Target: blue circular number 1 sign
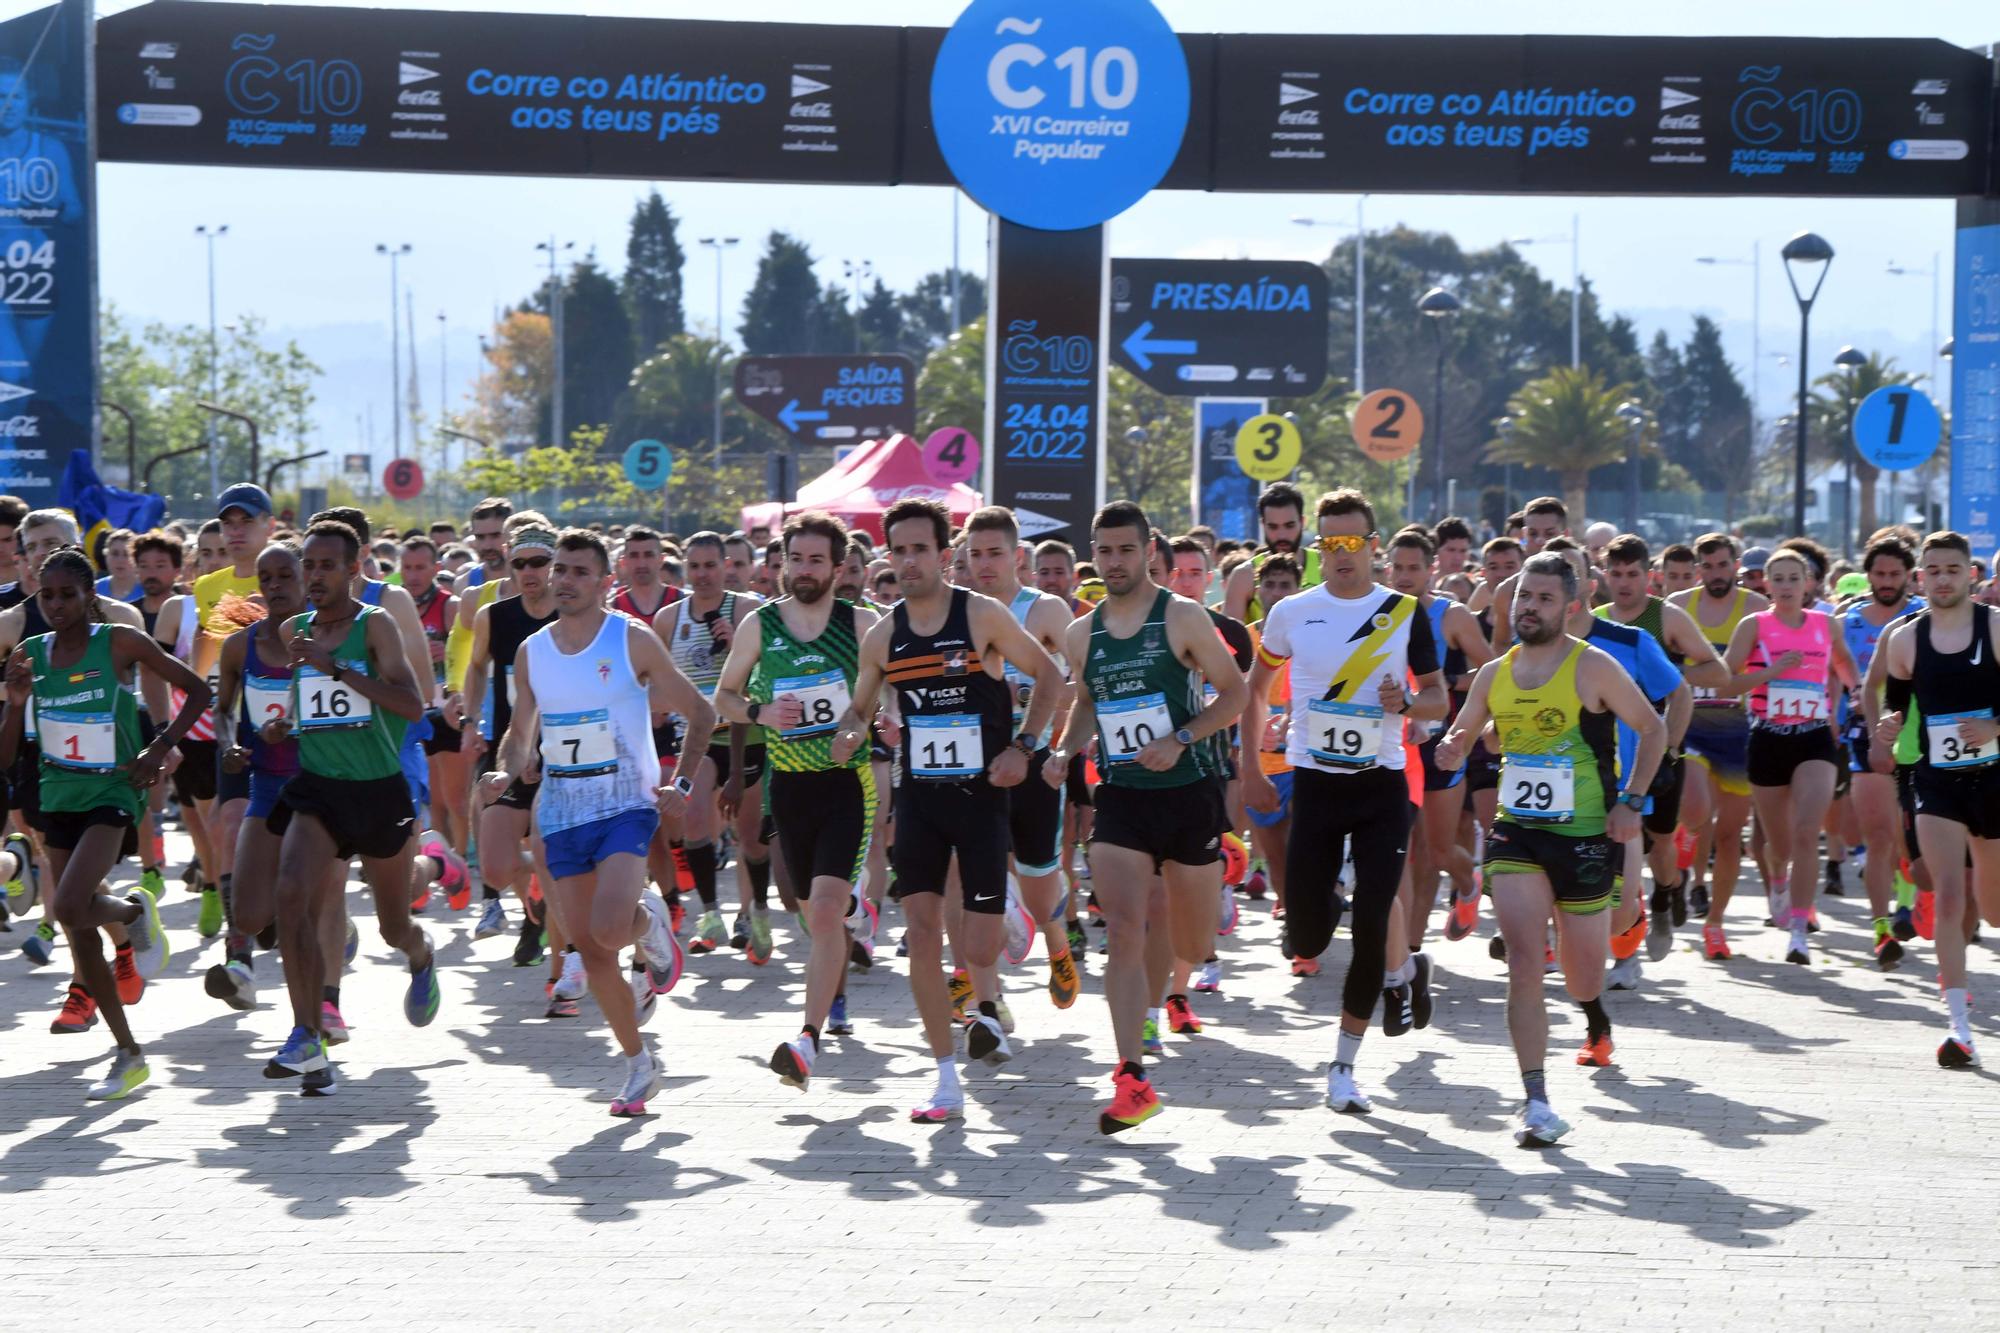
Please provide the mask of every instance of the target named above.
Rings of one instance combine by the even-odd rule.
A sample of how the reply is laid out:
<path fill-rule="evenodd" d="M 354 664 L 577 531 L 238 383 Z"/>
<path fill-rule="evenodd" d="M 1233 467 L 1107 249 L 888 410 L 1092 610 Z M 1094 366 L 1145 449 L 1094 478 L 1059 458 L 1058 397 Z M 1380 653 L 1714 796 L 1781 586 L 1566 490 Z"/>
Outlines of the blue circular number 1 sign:
<path fill-rule="evenodd" d="M 664 486 L 671 474 L 673 463 L 672 450 L 660 440 L 642 439 L 629 445 L 623 456 L 623 467 L 627 478 L 636 489 L 653 490 Z"/>
<path fill-rule="evenodd" d="M 1939 411 L 1923 391 L 1907 385 L 1887 385 L 1873 391 L 1857 407 L 1853 421 L 1853 439 L 1858 450 L 1869 463 L 1884 471 L 1904 471 L 1923 464 L 1933 455 L 1941 439 L 1942 423 Z"/>
<path fill-rule="evenodd" d="M 1149 0 L 973 0 L 946 34 L 930 85 L 932 121 L 940 149 L 957 182 L 981 205 L 1014 223 L 1045 230 L 1071 230 L 1097 225 L 1129 208 L 1160 182 L 1180 149 L 1189 114 L 1189 76 L 1181 42 Z"/>

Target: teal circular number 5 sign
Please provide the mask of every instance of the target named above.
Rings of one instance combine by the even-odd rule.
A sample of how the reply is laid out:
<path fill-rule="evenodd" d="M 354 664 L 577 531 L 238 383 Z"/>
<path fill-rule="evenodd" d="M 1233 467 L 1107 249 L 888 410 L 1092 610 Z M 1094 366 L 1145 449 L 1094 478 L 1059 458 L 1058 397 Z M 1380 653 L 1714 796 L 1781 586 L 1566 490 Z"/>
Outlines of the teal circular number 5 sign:
<path fill-rule="evenodd" d="M 664 487 L 672 473 L 673 457 L 670 447 L 655 439 L 641 439 L 629 445 L 623 456 L 623 468 L 626 476 L 633 486 L 641 490 L 652 490 Z"/>
<path fill-rule="evenodd" d="M 1853 424 L 1854 444 L 1864 459 L 1884 471 L 1904 471 L 1921 465 L 1935 453 L 1941 438 L 1942 424 L 1939 412 L 1925 392 L 1907 385 L 1888 385 L 1871 392 L 1856 409 Z"/>

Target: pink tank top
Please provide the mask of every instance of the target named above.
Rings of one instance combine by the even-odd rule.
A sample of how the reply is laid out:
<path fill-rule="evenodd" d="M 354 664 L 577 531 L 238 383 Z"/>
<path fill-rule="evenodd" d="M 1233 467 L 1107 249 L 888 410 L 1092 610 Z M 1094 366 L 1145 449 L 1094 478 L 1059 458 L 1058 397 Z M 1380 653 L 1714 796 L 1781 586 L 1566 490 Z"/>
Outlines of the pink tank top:
<path fill-rule="evenodd" d="M 1795 726 L 1827 722 L 1831 716 L 1830 680 L 1832 623 L 1829 617 L 1817 611 L 1805 610 L 1802 623 L 1795 628 L 1786 625 L 1772 608 L 1749 617 L 1757 625 L 1757 638 L 1748 662 L 1751 669 L 1760 669 L 1788 653 L 1797 652 L 1802 660 L 1798 666 L 1751 692 L 1752 717 L 1773 726 Z"/>

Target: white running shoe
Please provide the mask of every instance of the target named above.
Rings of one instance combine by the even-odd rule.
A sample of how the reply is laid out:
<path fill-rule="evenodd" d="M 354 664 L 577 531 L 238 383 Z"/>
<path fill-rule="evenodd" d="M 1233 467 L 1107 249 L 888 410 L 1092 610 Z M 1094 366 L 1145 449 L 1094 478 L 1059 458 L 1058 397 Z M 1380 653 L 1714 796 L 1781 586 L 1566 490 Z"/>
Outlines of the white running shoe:
<path fill-rule="evenodd" d="M 1005 929 L 1004 956 L 1009 964 L 1018 965 L 1025 961 L 1032 949 L 1035 936 L 1035 924 L 1031 915 L 1020 899 L 1010 878 L 1003 911 Z"/>
<path fill-rule="evenodd" d="M 1007 1062 L 1012 1055 L 1003 1026 L 998 1019 L 980 1014 L 970 1014 L 965 1027 L 967 1056 L 995 1067 Z"/>
<path fill-rule="evenodd" d="M 569 950 L 564 956 L 561 974 L 551 993 L 553 998 L 575 1001 L 581 999 L 587 990 L 586 972 L 580 955 L 576 950 Z"/>
<path fill-rule="evenodd" d="M 962 1086 L 955 1081 L 948 1090 L 941 1078 L 936 1081 L 930 1095 L 924 1102 L 910 1111 L 909 1120 L 914 1123 L 936 1124 L 964 1117 L 964 1097 Z"/>
<path fill-rule="evenodd" d="M 1218 992 L 1220 988 L 1221 975 L 1218 961 L 1211 960 L 1203 964 L 1199 970 L 1193 985 L 1194 991 L 1206 993 Z"/>
<path fill-rule="evenodd" d="M 1807 925 L 1801 921 L 1791 927 L 1786 961 L 1796 964 L 1810 964 L 1810 957 Z"/>
<path fill-rule="evenodd" d="M 1526 1104 L 1520 1128 L 1515 1132 L 1515 1140 L 1518 1146 L 1529 1148 L 1552 1146 L 1570 1131 L 1571 1125 L 1558 1115 L 1547 1102 L 1531 1101 Z"/>
<path fill-rule="evenodd" d="M 490 898 L 483 901 L 480 915 L 473 932 L 473 939 L 481 940 L 503 934 L 507 928 L 507 918 L 503 901 L 499 898 Z"/>
<path fill-rule="evenodd" d="M 1337 1112 L 1352 1114 L 1368 1114 L 1373 1112 L 1372 1099 L 1360 1089 L 1351 1072 L 1343 1072 L 1336 1066 L 1330 1064 L 1327 1079 L 1327 1101 L 1329 1108 Z"/>
<path fill-rule="evenodd" d="M 813 1037 L 802 1031 L 795 1037 L 777 1047 L 769 1062 L 769 1067 L 780 1076 L 782 1083 L 804 1090 L 809 1086 L 813 1065 L 818 1053 Z"/>
<path fill-rule="evenodd" d="M 1607 972 L 1605 986 L 1607 990 L 1628 991 L 1637 991 L 1642 975 L 1639 956 L 1635 954 L 1628 957 L 1616 960 Z"/>
<path fill-rule="evenodd" d="M 625 1079 L 618 1093 L 614 1095 L 610 1110 L 613 1116 L 635 1116 L 644 1114 L 648 1100 L 659 1091 L 663 1068 L 657 1056 L 644 1048 L 637 1056 L 623 1058 L 626 1069 Z"/>
<path fill-rule="evenodd" d="M 642 905 L 648 916 L 647 930 L 640 943 L 641 954 L 654 990 L 658 994 L 670 993 L 680 978 L 684 967 L 684 955 L 680 944 L 671 927 L 671 915 L 658 891 L 648 889 L 642 897 Z"/>
<path fill-rule="evenodd" d="M 658 994 L 646 970 L 639 968 L 629 971 L 629 984 L 635 1007 L 635 1021 L 642 1026 L 649 1022 L 656 1010 Z"/>

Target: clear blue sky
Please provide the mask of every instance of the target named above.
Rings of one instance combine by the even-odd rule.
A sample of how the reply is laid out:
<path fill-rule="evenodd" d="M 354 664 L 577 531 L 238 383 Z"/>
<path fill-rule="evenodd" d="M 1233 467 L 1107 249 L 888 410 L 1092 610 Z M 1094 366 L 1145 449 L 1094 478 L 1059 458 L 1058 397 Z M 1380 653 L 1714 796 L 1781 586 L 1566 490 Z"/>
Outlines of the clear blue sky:
<path fill-rule="evenodd" d="M 411 243 L 402 271 L 415 294 L 427 412 L 437 397 L 439 312 L 446 313 L 454 398 L 494 306 L 525 294 L 537 280 L 536 242 L 554 233 L 621 265 L 625 222 L 644 182 L 602 182 L 108 166 L 102 170 L 101 249 L 105 297 L 137 317 L 205 320 L 205 269 L 196 223 L 230 225 L 218 256 L 223 316 L 254 309 L 334 367 L 364 357 L 387 332 L 388 276 L 376 242 Z M 1926 269 L 1936 251 L 1946 271 L 1942 320 L 1949 331 L 1950 202 L 1371 196 L 1367 222 L 1448 230 L 1474 247 L 1507 237 L 1567 234 L 1573 213 L 1580 217 L 1582 265 L 1609 308 L 1679 332 L 1695 310 L 1722 319 L 1738 364 L 1749 363 L 1750 272 L 1696 265 L 1697 254 L 1748 255 L 1753 237 L 1763 242 L 1764 402 L 1774 404 L 1793 373 L 1774 359 L 1797 334 L 1776 247 L 1802 227 L 1821 232 L 1839 251 L 1814 320 L 1816 363 L 1844 342 L 1888 349 L 1927 370 L 1931 312 L 1930 281 L 1886 274 L 1890 262 Z M 1844 0 L 1683 0 L 1664 6 L 1435 0 L 1423 6 L 1377 6 L 1330 0 L 1158 0 L 1180 31 L 1555 32 L 1684 35 L 1932 36 L 1967 46 L 2000 40 L 2000 5 L 1991 0 L 1911 0 L 1895 5 Z M 822 278 L 838 279 L 842 258 L 868 259 L 890 285 L 902 286 L 951 259 L 951 192 L 934 188 L 877 189 L 666 183 L 662 188 L 684 222 L 683 236 L 736 235 L 745 240 L 723 269 L 724 322 L 732 329 L 759 242 L 773 228 L 799 234 L 822 260 Z M 1115 254 L 1321 257 L 1339 233 L 1309 231 L 1287 221 L 1295 214 L 1352 218 L 1353 196 L 1235 196 L 1176 193 L 1151 196 L 1111 226 Z M 946 25 L 960 6 L 947 0 L 735 0 L 726 17 L 750 20 Z M 389 399 L 386 346 L 374 388 L 332 386 L 326 419 L 352 424 L 371 393 L 379 422 Z M 713 3 L 597 0 L 590 12 L 621 16 L 719 18 Z M 691 318 L 713 324 L 716 265 L 696 249 L 687 269 Z M 960 210 L 963 263 L 983 270 L 984 215 L 968 203 Z M 432 8 L 570 12 L 575 6 L 545 0 L 443 1 Z M 1562 284 L 1568 284 L 1567 245 L 1529 251 Z"/>

